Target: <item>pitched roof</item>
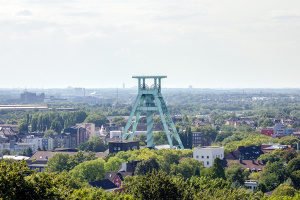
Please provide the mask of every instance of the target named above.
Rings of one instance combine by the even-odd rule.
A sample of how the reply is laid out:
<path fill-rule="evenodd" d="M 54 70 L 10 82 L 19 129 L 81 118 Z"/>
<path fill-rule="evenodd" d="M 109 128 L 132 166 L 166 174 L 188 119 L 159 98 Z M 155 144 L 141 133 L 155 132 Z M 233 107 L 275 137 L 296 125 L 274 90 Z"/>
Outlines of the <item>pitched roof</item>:
<path fill-rule="evenodd" d="M 106 190 L 117 188 L 117 187 L 113 182 L 108 179 L 102 179 L 104 180 L 89 182 L 90 185 L 94 187 L 98 187 L 103 189 Z"/>
<path fill-rule="evenodd" d="M 264 153 L 261 149 L 261 147 L 260 146 L 256 146 L 252 145 L 254 146 L 246 146 L 248 147 L 241 146 L 237 149 L 234 151 L 230 153 L 226 156 L 226 159 L 238 159 L 242 158 L 244 160 L 248 160 L 257 159 L 260 155 Z"/>
<path fill-rule="evenodd" d="M 247 169 L 247 168 L 251 170 L 255 170 L 259 171 L 264 169 L 265 165 L 261 163 L 256 160 L 252 161 L 254 160 L 241 160 L 243 161 L 235 160 L 227 160 L 227 166 L 230 166 L 236 164 L 240 165 L 242 168 Z"/>

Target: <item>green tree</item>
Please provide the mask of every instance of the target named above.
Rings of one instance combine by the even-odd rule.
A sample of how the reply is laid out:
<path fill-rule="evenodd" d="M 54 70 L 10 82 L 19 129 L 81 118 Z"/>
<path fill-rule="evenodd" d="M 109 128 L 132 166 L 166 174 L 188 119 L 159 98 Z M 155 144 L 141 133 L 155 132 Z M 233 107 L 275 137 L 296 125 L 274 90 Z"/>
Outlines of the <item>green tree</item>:
<path fill-rule="evenodd" d="M 94 136 L 90 138 L 87 142 L 83 143 L 79 146 L 79 149 L 83 151 L 102 152 L 106 151 L 108 147 L 104 144 L 103 140 L 99 137 Z"/>
<path fill-rule="evenodd" d="M 28 133 L 28 125 L 26 121 L 27 120 L 21 120 L 18 124 L 18 128 L 20 133 Z"/>
<path fill-rule="evenodd" d="M 293 159 L 288 163 L 287 168 L 287 169 L 290 174 L 295 171 L 300 170 L 300 157 L 298 157 Z"/>
<path fill-rule="evenodd" d="M 179 181 L 172 178 L 173 177 L 168 175 L 164 172 L 153 172 L 149 173 L 144 176 L 137 176 L 129 177 L 125 179 L 126 188 L 126 192 L 133 195 L 135 199 L 155 200 L 166 199 L 172 199 L 176 200 L 176 199 L 180 200 L 184 198 L 183 190 L 178 183 Z"/>
<path fill-rule="evenodd" d="M 151 172 L 159 170 L 159 165 L 157 161 L 155 160 L 157 159 L 150 159 L 148 160 L 142 161 L 138 163 L 135 170 L 135 174 L 138 175 L 144 175 L 148 173 L 152 173 Z"/>
<path fill-rule="evenodd" d="M 51 129 L 47 130 L 44 132 L 44 137 L 53 137 L 58 134 L 58 133 Z"/>
<path fill-rule="evenodd" d="M 274 189 L 279 185 L 285 181 L 287 177 L 286 168 L 283 162 L 278 161 L 272 163 L 268 162 L 261 175 L 261 177 L 259 181 L 259 183 L 265 187 L 267 191 L 270 191 Z"/>
<path fill-rule="evenodd" d="M 25 150 L 24 149 L 23 156 L 31 157 L 33 154 L 33 152 L 31 148 L 30 147 L 28 148 Z"/>
<path fill-rule="evenodd" d="M 39 173 L 35 173 L 30 176 L 26 177 L 26 182 L 30 185 L 31 189 L 31 194 L 29 199 L 52 199 L 63 200 L 68 199 L 75 189 L 78 189 L 86 186 L 85 184 L 81 182 L 77 179 L 70 176 L 68 173 L 64 172 L 57 174 L 59 173 L 52 173 L 43 172 Z"/>
<path fill-rule="evenodd" d="M 192 158 L 182 158 L 179 162 L 179 164 L 172 164 L 171 167 L 171 174 L 178 175 L 178 174 L 183 176 L 186 180 L 187 179 L 193 176 L 200 176 L 200 170 L 202 166 L 201 163 L 196 160 Z"/>
<path fill-rule="evenodd" d="M 105 164 L 105 171 L 109 172 L 110 171 L 118 171 L 120 169 L 121 165 L 124 161 L 123 160 L 119 158 L 114 156 L 115 157 L 110 157 Z"/>
<path fill-rule="evenodd" d="M 65 170 L 68 171 L 70 168 L 69 164 L 69 160 L 70 156 L 68 154 L 64 154 L 60 153 L 55 155 L 50 159 L 49 160 L 47 164 L 46 171 L 51 172 L 61 172 Z"/>
<path fill-rule="evenodd" d="M 24 161 L 18 162 L 10 160 L 0 160 L 0 199 L 7 200 L 15 199 L 16 200 L 21 200 L 25 198 L 23 197 L 30 197 L 31 195 L 30 185 L 26 182 L 25 177 L 31 174 L 32 173 L 27 166 L 26 162 Z"/>
<path fill-rule="evenodd" d="M 282 184 L 278 186 L 272 193 L 272 197 L 274 197 L 280 199 L 284 197 L 291 197 L 295 196 L 295 195 L 297 191 L 297 190 L 293 188 L 293 187 L 286 184 Z"/>
<path fill-rule="evenodd" d="M 90 114 L 90 116 L 89 114 L 85 120 L 85 122 L 89 123 L 93 123 L 98 127 L 100 127 L 105 124 L 109 122 L 108 121 L 107 119 L 104 115 L 94 114 Z"/>
<path fill-rule="evenodd" d="M 235 165 L 228 167 L 225 172 L 226 176 L 226 180 L 230 181 L 231 182 L 236 186 L 240 186 L 244 185 L 245 180 L 247 177 L 248 173 L 247 173 L 242 169 L 240 165 Z"/>
<path fill-rule="evenodd" d="M 295 170 L 297 171 L 293 171 L 290 175 L 291 180 L 295 188 L 299 189 L 300 187 L 300 170 Z"/>
<path fill-rule="evenodd" d="M 223 166 L 223 162 L 220 158 L 216 158 L 214 161 L 214 163 L 210 170 L 210 177 L 215 178 L 219 178 L 226 179 L 225 175 L 225 171 Z"/>
<path fill-rule="evenodd" d="M 71 195 L 71 196 L 68 197 L 69 200 L 77 200 L 81 199 L 86 200 L 134 200 L 133 196 L 129 194 L 125 194 L 116 192 L 105 192 L 104 190 L 96 188 L 89 187 L 85 187 L 73 191 Z"/>
<path fill-rule="evenodd" d="M 88 161 L 81 163 L 73 168 L 70 172 L 71 176 L 76 177 L 77 177 L 82 181 L 87 181 L 89 182 L 103 179 L 105 174 L 105 170 L 104 168 L 105 162 L 104 160 L 99 158 L 99 159 Z"/>

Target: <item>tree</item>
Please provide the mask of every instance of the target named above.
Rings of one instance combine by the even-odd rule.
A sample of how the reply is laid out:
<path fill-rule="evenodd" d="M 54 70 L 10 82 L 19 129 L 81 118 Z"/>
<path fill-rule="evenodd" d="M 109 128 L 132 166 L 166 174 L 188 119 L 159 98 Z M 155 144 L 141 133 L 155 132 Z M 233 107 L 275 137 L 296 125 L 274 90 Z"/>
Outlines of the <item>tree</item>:
<path fill-rule="evenodd" d="M 92 160 L 96 159 L 95 154 L 91 153 L 87 154 L 85 154 L 82 152 L 78 152 L 78 153 L 72 156 L 71 156 L 67 154 L 59 153 L 55 155 L 50 159 L 49 160 L 47 164 L 46 171 L 51 172 L 57 172 L 68 171 L 72 169 L 79 164 L 83 162 Z"/>
<path fill-rule="evenodd" d="M 33 154 L 33 152 L 31 148 L 30 147 L 28 148 L 25 150 L 24 149 L 23 156 L 31 157 Z"/>
<path fill-rule="evenodd" d="M 186 127 L 184 131 L 179 132 L 179 135 L 181 140 L 184 147 L 187 148 L 192 149 L 193 145 L 192 142 L 193 134 L 190 127 Z"/>
<path fill-rule="evenodd" d="M 44 133 L 44 137 L 53 137 L 58 134 L 56 133 L 58 132 L 53 131 L 55 130 L 50 129 L 48 131 L 47 129 Z"/>
<path fill-rule="evenodd" d="M 89 114 L 85 120 L 85 122 L 89 123 L 93 123 L 96 125 L 94 126 L 100 127 L 105 124 L 109 122 L 108 121 L 107 119 L 104 115 L 94 114 L 90 114 L 90 116 Z"/>
<path fill-rule="evenodd" d="M 299 189 L 300 187 L 300 170 L 295 170 L 297 171 L 293 171 L 290 175 L 291 180 L 295 188 Z"/>
<path fill-rule="evenodd" d="M 287 168 L 287 169 L 290 174 L 295 171 L 300 170 L 300 157 L 298 157 L 293 159 L 288 163 Z"/>
<path fill-rule="evenodd" d="M 81 163 L 86 161 L 95 160 L 96 158 L 94 153 L 85 153 L 81 151 L 78 152 L 78 153 L 74 155 L 69 157 L 68 162 L 69 170 L 73 169 L 76 166 Z"/>
<path fill-rule="evenodd" d="M 135 199 L 157 200 L 162 199 L 172 199 L 176 200 L 176 199 L 180 200 L 184 198 L 183 189 L 184 189 L 183 185 L 178 184 L 177 182 L 184 183 L 182 179 L 176 180 L 171 177 L 164 172 L 158 172 L 152 171 L 154 172 L 149 173 L 144 176 L 137 176 L 129 177 L 125 179 L 126 189 L 125 187 L 126 192 L 133 195 Z"/>
<path fill-rule="evenodd" d="M 283 162 L 277 161 L 277 162 L 270 163 L 272 162 L 268 162 L 261 175 L 261 177 L 259 181 L 259 183 L 265 187 L 267 191 L 270 191 L 274 189 L 279 185 L 285 181 L 287 177 L 286 168 Z"/>
<path fill-rule="evenodd" d="M 18 128 L 20 133 L 28 133 L 28 125 L 26 121 L 27 120 L 21 120 L 18 124 Z"/>
<path fill-rule="evenodd" d="M 154 140 L 154 142 L 157 146 L 158 145 L 168 144 L 168 142 L 166 134 L 163 132 L 154 132 L 153 136 Z"/>
<path fill-rule="evenodd" d="M 91 187 L 85 187 L 73 191 L 71 195 L 71 196 L 67 197 L 71 200 L 77 200 L 81 199 L 88 200 L 134 200 L 133 196 L 129 194 L 125 194 L 117 192 L 106 192 L 102 189 L 95 188 Z"/>
<path fill-rule="evenodd" d="M 105 164 L 105 170 L 106 172 L 113 171 L 118 171 L 120 169 L 121 165 L 124 161 L 123 160 L 119 158 L 114 156 L 115 157 L 110 157 Z"/>
<path fill-rule="evenodd" d="M 2 152 L 3 155 L 10 155 L 10 150 L 6 149 L 3 149 Z"/>
<path fill-rule="evenodd" d="M 135 174 L 138 175 L 144 175 L 148 173 L 152 173 L 151 172 L 159 170 L 159 165 L 157 161 L 155 160 L 157 159 L 148 159 L 150 160 L 141 161 L 141 162 L 137 164 L 135 171 Z"/>
<path fill-rule="evenodd" d="M 223 166 L 223 162 L 220 158 L 216 158 L 214 161 L 214 163 L 212 167 L 211 166 L 210 175 L 212 178 L 219 178 L 226 179 L 225 174 L 224 168 Z"/>
<path fill-rule="evenodd" d="M 71 177 L 67 172 L 63 172 L 58 174 L 56 173 L 52 173 L 42 172 L 40 173 L 35 173 L 25 178 L 27 182 L 30 186 L 31 190 L 30 192 L 31 194 L 29 199 L 55 199 L 60 200 L 69 199 L 69 197 L 73 192 L 76 188 L 77 189 L 81 188 L 86 186 L 76 178 Z"/>
<path fill-rule="evenodd" d="M 230 181 L 231 182 L 236 186 L 240 186 L 244 185 L 244 184 L 246 177 L 248 174 L 244 172 L 240 165 L 234 165 L 229 167 L 228 167 L 225 172 L 226 176 L 226 180 Z"/>
<path fill-rule="evenodd" d="M 31 192 L 30 187 L 24 178 L 32 173 L 27 166 L 27 165 L 25 161 L 20 161 L 4 160 L 0 160 L 0 199 L 7 200 L 13 199 L 17 200 L 21 200 L 25 197 L 29 197 L 31 196 Z"/>
<path fill-rule="evenodd" d="M 77 177 L 82 181 L 88 181 L 88 182 L 100 180 L 104 178 L 105 172 L 104 166 L 105 162 L 103 159 L 99 158 L 99 159 L 88 161 L 81 163 L 73 168 L 70 172 L 71 176 L 76 177 Z"/>
<path fill-rule="evenodd" d="M 66 154 L 59 153 L 55 155 L 50 159 L 49 160 L 47 164 L 46 171 L 51 172 L 61 172 L 65 170 L 68 171 L 70 168 L 69 164 L 69 160 L 70 156 L 67 154 Z"/>
<path fill-rule="evenodd" d="M 53 122 L 52 120 L 51 127 L 50 128 L 56 132 L 58 133 L 62 133 L 61 132 L 63 128 L 63 124 L 58 120 L 54 120 Z"/>
<path fill-rule="evenodd" d="M 172 164 L 171 167 L 170 174 L 178 175 L 178 174 L 183 176 L 186 180 L 187 179 L 193 176 L 200 176 L 200 168 L 202 167 L 201 163 L 196 160 L 192 158 L 184 158 L 179 161 L 179 164 Z"/>
<path fill-rule="evenodd" d="M 83 151 L 102 152 L 106 151 L 108 147 L 104 144 L 103 140 L 100 137 L 94 136 L 90 138 L 87 142 L 83 143 L 79 146 L 79 149 Z"/>
<path fill-rule="evenodd" d="M 286 184 L 282 184 L 278 186 L 272 193 L 272 197 L 275 197 L 279 199 L 279 198 L 281 199 L 283 197 L 292 197 L 296 194 L 297 190 L 293 188 L 293 187 Z"/>

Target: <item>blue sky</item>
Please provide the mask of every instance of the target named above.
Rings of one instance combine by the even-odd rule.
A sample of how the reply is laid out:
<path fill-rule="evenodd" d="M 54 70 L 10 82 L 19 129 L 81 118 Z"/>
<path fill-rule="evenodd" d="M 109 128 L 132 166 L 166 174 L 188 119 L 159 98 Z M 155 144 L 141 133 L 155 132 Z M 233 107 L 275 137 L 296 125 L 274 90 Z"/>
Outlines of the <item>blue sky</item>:
<path fill-rule="evenodd" d="M 300 0 L 294 0 L 188 0 L 182 1 L 172 0 L 0 0 L 0 67 L 1 71 L 0 88 L 16 87 L 27 88 L 33 87 L 38 88 L 65 87 L 69 86 L 101 88 L 110 87 L 122 87 L 123 82 L 128 87 L 135 85 L 135 81 L 130 79 L 132 75 L 149 75 L 158 74 L 167 75 L 168 79 L 163 82 L 165 87 L 186 87 L 190 86 L 202 88 L 271 88 L 300 87 Z"/>

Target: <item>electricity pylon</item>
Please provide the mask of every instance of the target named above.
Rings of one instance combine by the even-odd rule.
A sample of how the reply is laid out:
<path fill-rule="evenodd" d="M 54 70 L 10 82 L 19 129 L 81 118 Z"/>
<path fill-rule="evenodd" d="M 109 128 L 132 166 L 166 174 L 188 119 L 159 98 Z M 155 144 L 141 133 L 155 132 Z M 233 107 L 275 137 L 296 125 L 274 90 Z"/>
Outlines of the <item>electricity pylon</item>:
<path fill-rule="evenodd" d="M 159 113 L 164 129 L 166 135 L 170 146 L 172 148 L 174 147 L 173 142 L 173 138 L 177 141 L 180 148 L 184 149 L 182 143 L 175 126 L 169 113 L 165 102 L 161 93 L 161 79 L 168 77 L 166 76 L 133 76 L 132 78 L 138 79 L 138 94 L 126 125 L 124 129 L 122 138 L 125 140 L 133 140 L 135 133 L 140 117 L 142 113 L 146 113 L 147 123 L 147 138 L 146 142 L 148 148 L 154 148 L 155 146 L 153 138 L 153 127 L 154 123 L 153 118 L 155 112 Z M 148 79 L 153 79 L 153 84 L 149 86 L 146 84 L 146 80 L 150 80 Z M 132 127 L 132 131 L 128 132 L 130 127 Z M 135 121 L 132 120 L 135 115 Z"/>

